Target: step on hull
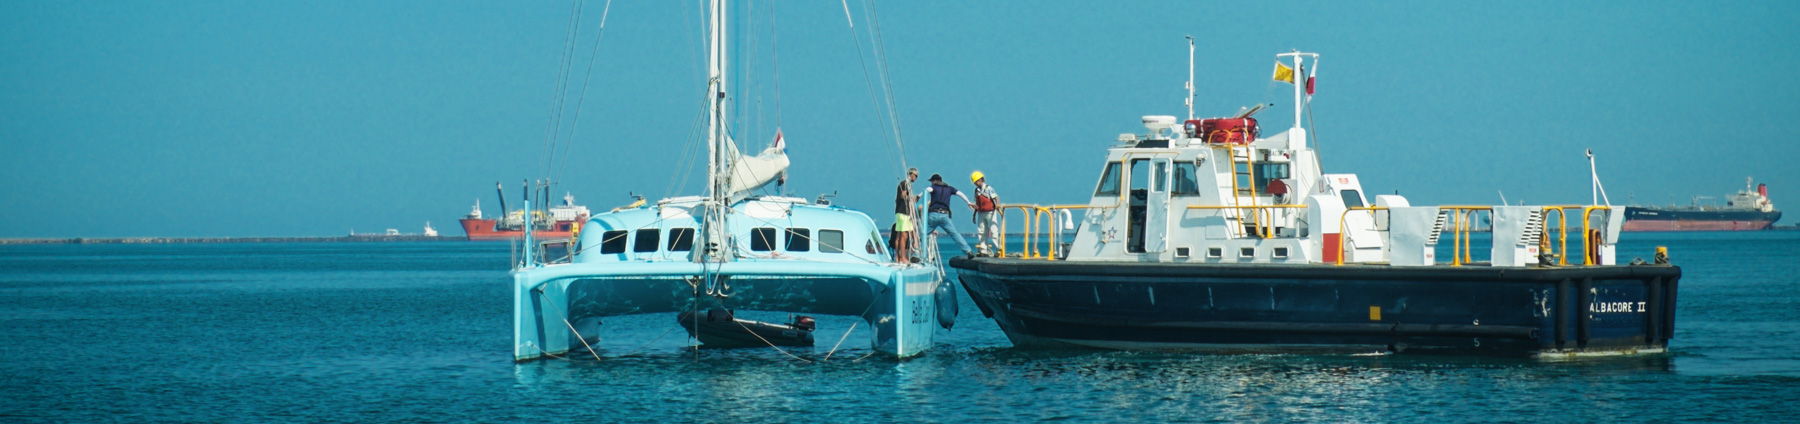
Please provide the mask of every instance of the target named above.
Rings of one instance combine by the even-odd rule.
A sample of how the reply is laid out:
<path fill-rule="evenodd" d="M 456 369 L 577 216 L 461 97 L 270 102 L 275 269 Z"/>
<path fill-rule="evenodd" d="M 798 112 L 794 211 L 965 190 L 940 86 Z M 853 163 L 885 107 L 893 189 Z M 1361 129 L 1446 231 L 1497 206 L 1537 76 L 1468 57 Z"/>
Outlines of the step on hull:
<path fill-rule="evenodd" d="M 952 260 L 965 288 L 986 316 L 994 319 L 1017 348 L 1092 348 L 1138 350 L 1186 350 L 1217 353 L 1439 353 L 1514 356 L 1549 356 L 1661 353 L 1673 333 L 1675 294 L 1681 270 L 1670 266 L 1620 266 L 1565 268 L 1420 267 L 1289 265 L 1159 264 L 1102 264 L 981 258 Z"/>

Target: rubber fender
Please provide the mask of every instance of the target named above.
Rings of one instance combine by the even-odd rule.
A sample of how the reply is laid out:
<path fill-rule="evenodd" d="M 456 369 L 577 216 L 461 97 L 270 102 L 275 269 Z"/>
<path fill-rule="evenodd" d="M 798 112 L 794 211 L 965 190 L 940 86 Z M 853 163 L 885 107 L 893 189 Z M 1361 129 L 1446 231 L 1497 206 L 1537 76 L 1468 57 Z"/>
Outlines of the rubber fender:
<path fill-rule="evenodd" d="M 958 300 L 954 289 L 955 281 L 946 279 L 943 283 L 939 285 L 935 294 L 935 298 L 937 313 L 937 320 L 941 327 L 948 330 L 954 326 L 959 310 Z"/>

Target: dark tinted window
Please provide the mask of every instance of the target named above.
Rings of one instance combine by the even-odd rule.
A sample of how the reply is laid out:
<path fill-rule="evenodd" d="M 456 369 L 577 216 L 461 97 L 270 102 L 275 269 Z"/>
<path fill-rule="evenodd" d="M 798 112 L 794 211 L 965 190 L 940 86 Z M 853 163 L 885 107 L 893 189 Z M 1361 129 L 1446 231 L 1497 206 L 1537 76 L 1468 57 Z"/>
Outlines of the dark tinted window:
<path fill-rule="evenodd" d="M 805 228 L 789 228 L 786 232 L 785 245 L 787 251 L 802 252 L 810 251 L 810 230 Z"/>
<path fill-rule="evenodd" d="M 1359 191 L 1355 190 L 1342 190 L 1340 194 L 1343 202 L 1346 207 L 1364 207 Z"/>
<path fill-rule="evenodd" d="M 1138 159 L 1130 161 L 1130 178 L 1133 180 L 1129 183 L 1131 190 L 1143 190 L 1148 188 L 1148 184 L 1150 180 L 1150 173 L 1148 163 L 1150 159 Z"/>
<path fill-rule="evenodd" d="M 1177 195 L 1199 195 L 1198 185 L 1196 181 L 1197 173 L 1195 162 L 1179 162 L 1175 164 L 1175 168 L 1172 194 Z"/>
<path fill-rule="evenodd" d="M 612 231 L 607 231 L 602 234 L 601 245 L 601 253 L 606 254 L 613 254 L 625 252 L 628 232 L 623 230 L 616 230 Z"/>
<path fill-rule="evenodd" d="M 1115 196 L 1120 194 L 1120 168 L 1117 162 L 1107 163 L 1100 184 L 1095 193 L 1096 196 L 1111 195 Z"/>
<path fill-rule="evenodd" d="M 690 251 L 693 245 L 695 236 L 695 228 L 669 228 L 668 251 Z"/>
<path fill-rule="evenodd" d="M 820 230 L 817 237 L 818 243 L 818 251 L 825 253 L 839 253 L 843 251 L 843 232 L 839 230 Z"/>
<path fill-rule="evenodd" d="M 633 252 L 653 252 L 658 251 L 660 230 L 656 229 L 641 229 L 636 231 L 635 240 L 633 244 Z"/>
<path fill-rule="evenodd" d="M 1256 176 L 1256 188 L 1259 193 L 1265 193 L 1268 189 L 1269 182 L 1274 179 L 1283 179 L 1290 178 L 1290 166 L 1286 163 L 1266 163 L 1257 165 Z"/>
<path fill-rule="evenodd" d="M 751 250 L 756 251 L 771 251 L 775 249 L 776 228 L 764 227 L 761 228 L 753 228 L 750 233 L 751 239 Z"/>

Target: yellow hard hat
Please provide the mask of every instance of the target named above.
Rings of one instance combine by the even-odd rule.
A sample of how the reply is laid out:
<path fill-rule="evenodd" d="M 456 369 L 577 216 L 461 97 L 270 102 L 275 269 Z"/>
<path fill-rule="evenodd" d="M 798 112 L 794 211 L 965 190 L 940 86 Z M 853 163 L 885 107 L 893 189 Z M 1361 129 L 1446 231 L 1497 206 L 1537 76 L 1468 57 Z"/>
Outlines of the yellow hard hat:
<path fill-rule="evenodd" d="M 972 183 L 980 181 L 984 178 L 984 174 L 980 171 L 974 171 L 971 175 L 971 181 Z"/>

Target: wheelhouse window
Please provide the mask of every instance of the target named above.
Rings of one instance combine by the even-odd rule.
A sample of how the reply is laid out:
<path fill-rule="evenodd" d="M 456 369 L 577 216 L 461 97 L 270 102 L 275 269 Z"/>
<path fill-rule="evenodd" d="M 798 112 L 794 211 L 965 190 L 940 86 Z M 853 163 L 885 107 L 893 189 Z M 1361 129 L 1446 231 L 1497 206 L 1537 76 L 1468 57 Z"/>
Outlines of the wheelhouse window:
<path fill-rule="evenodd" d="M 771 251 L 775 250 L 776 236 L 776 229 L 771 227 L 761 227 L 751 229 L 751 251 Z"/>
<path fill-rule="evenodd" d="M 785 235 L 785 245 L 787 251 L 796 252 L 805 252 L 810 251 L 810 230 L 805 228 L 788 228 Z"/>
<path fill-rule="evenodd" d="M 658 250 L 660 239 L 659 240 L 660 230 L 652 228 L 650 229 L 641 229 L 636 231 L 635 240 L 633 244 L 633 252 L 654 252 Z"/>
<path fill-rule="evenodd" d="M 691 251 L 694 242 L 695 232 L 695 228 L 672 228 L 668 230 L 669 236 L 667 250 L 672 251 Z"/>
<path fill-rule="evenodd" d="M 1104 170 L 1100 183 L 1095 193 L 1095 196 L 1116 196 L 1120 194 L 1120 163 L 1116 162 L 1109 162 Z"/>
<path fill-rule="evenodd" d="M 1197 180 L 1197 168 L 1195 162 L 1177 162 L 1175 165 L 1172 194 L 1177 195 L 1199 195 L 1199 190 Z"/>
<path fill-rule="evenodd" d="M 1343 202 L 1346 207 L 1363 207 L 1364 205 L 1360 194 L 1358 190 L 1350 189 L 1340 190 L 1340 195 Z"/>
<path fill-rule="evenodd" d="M 1130 162 L 1130 180 L 1129 185 L 1134 193 L 1139 191 L 1148 189 L 1148 183 L 1151 178 L 1148 165 L 1149 159 L 1137 159 Z"/>
<path fill-rule="evenodd" d="M 1152 192 L 1164 192 L 1168 191 L 1167 182 L 1168 178 L 1167 161 L 1154 161 L 1152 167 L 1151 180 Z"/>
<path fill-rule="evenodd" d="M 604 231 L 601 240 L 601 254 L 611 254 L 624 253 L 626 249 L 628 232 L 623 230 Z"/>
<path fill-rule="evenodd" d="M 1290 165 L 1286 163 L 1264 163 L 1258 165 L 1255 173 L 1256 183 L 1256 188 L 1259 193 L 1266 193 L 1271 180 L 1290 178 Z"/>
<path fill-rule="evenodd" d="M 843 231 L 839 230 L 825 230 L 823 229 L 818 231 L 817 239 L 819 252 L 826 253 L 839 253 L 843 252 Z"/>

